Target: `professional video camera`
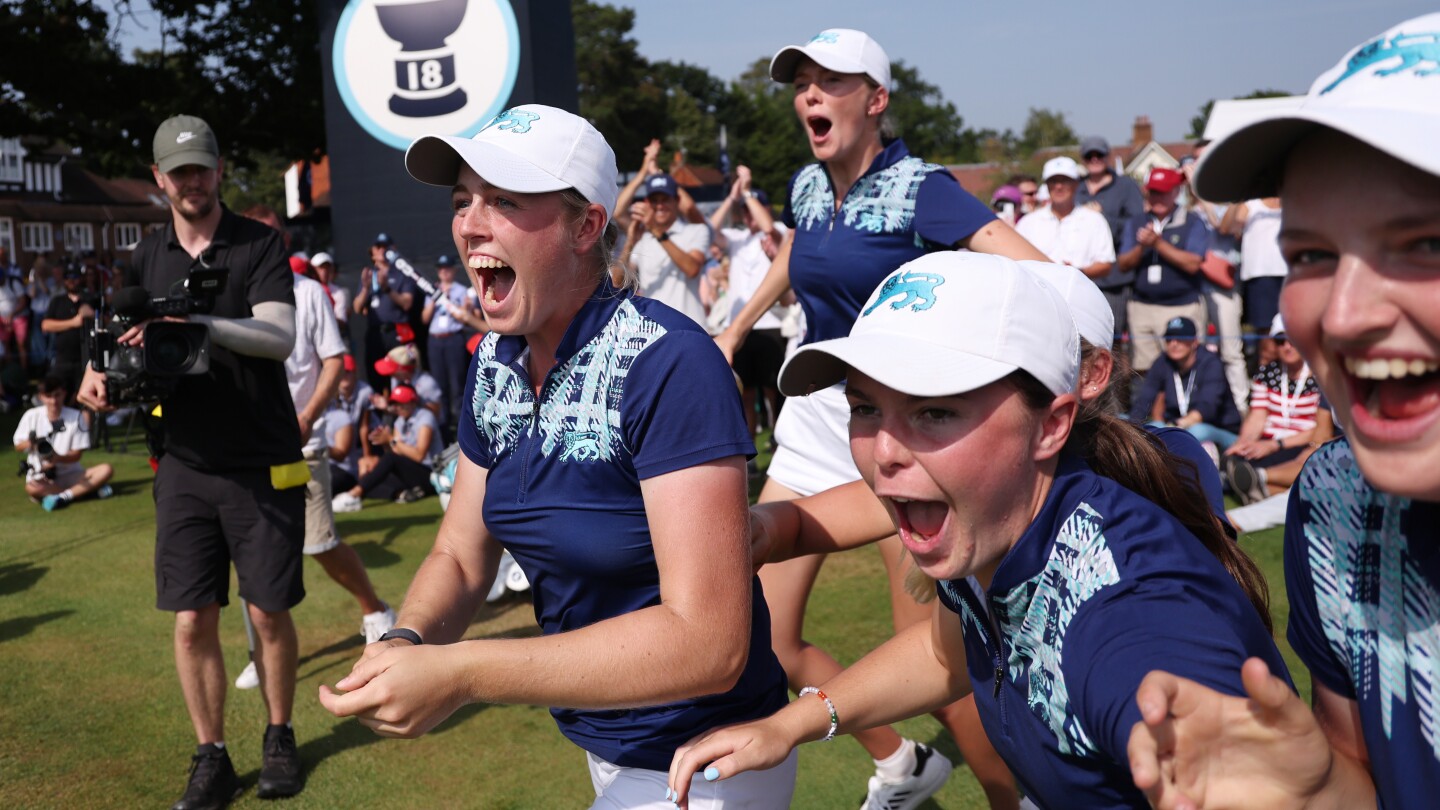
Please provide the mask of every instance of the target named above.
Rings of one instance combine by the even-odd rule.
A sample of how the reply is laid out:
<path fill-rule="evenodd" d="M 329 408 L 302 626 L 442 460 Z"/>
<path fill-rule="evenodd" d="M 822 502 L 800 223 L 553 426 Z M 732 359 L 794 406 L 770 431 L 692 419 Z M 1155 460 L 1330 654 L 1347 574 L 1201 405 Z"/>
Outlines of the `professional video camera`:
<path fill-rule="evenodd" d="M 115 292 L 112 305 L 113 317 L 107 324 L 98 311 L 89 342 L 89 353 L 93 368 L 106 374 L 107 400 L 117 406 L 154 402 L 170 395 L 181 376 L 203 374 L 209 370 L 210 344 L 207 327 L 202 324 L 150 319 L 206 314 L 213 310 L 216 298 L 225 288 L 229 271 L 224 268 L 197 267 L 165 297 L 152 299 L 142 287 L 125 287 Z M 118 343 L 118 337 L 134 325 L 148 320 L 142 346 L 129 346 Z"/>

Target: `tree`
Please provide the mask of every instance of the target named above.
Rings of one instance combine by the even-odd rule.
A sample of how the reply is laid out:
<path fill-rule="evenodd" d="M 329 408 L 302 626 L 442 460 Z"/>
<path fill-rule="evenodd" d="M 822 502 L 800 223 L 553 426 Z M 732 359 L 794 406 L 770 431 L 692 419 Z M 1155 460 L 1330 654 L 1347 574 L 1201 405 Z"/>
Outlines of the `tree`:
<path fill-rule="evenodd" d="M 1196 140 L 1202 139 L 1215 102 L 1213 98 L 1201 106 L 1198 114 L 1191 119 L 1191 128 L 1186 138 Z M 1254 90 L 1248 95 L 1237 97 L 1237 100 L 1244 100 L 1270 98 L 1287 97 L 1294 94 L 1285 91 L 1270 89 Z"/>
<path fill-rule="evenodd" d="M 792 90 L 773 81 L 769 75 L 769 57 L 758 58 L 729 86 L 732 106 L 728 114 L 720 119 L 728 128 L 732 166 L 747 165 L 752 171 L 755 187 L 766 190 L 775 204 L 781 202 L 791 174 L 812 159 L 805 130 L 794 112 Z"/>
<path fill-rule="evenodd" d="M 918 70 L 900 62 L 893 62 L 891 68 L 891 91 L 888 112 L 897 135 L 905 140 L 907 146 L 912 153 L 932 162 L 941 163 L 972 162 L 975 156 L 964 134 L 964 122 L 953 104 L 946 100 L 938 87 L 923 80 Z"/>
<path fill-rule="evenodd" d="M 1072 145 L 1078 142 L 1079 138 L 1066 119 L 1065 113 L 1042 108 L 1031 107 L 1018 143 L 1019 157 L 1026 159 L 1038 150 L 1046 147 Z"/>
<path fill-rule="evenodd" d="M 103 4 L 89 0 L 8 0 L 0 11 L 0 94 L 0 132 L 81 146 L 86 163 L 109 174 L 141 174 L 149 160 L 149 139 L 158 121 L 183 111 L 206 118 L 217 126 L 228 161 L 237 166 L 252 166 L 265 155 L 307 155 L 324 145 L 318 29 L 312 0 L 250 0 L 240 12 L 233 4 L 175 0 L 153 0 L 148 5 L 161 16 L 162 49 L 122 55 L 116 31 L 130 18 L 131 0 Z"/>
<path fill-rule="evenodd" d="M 638 168 L 645 145 L 663 132 L 667 106 L 666 93 L 650 78 L 650 65 L 639 53 L 636 41 L 628 36 L 634 25 L 635 11 L 582 0 L 572 0 L 571 6 L 576 42 L 576 59 L 580 104 L 579 114 L 587 119 L 603 133 L 617 155 L 617 161 L 622 170 Z"/>

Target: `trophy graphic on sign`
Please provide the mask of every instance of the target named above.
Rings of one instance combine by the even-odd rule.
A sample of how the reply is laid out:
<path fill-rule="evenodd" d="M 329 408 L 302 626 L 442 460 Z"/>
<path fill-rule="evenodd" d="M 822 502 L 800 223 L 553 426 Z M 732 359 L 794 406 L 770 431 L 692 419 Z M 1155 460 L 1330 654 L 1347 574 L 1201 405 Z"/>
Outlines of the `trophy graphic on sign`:
<path fill-rule="evenodd" d="M 468 0 L 378 0 L 375 5 L 380 24 L 386 34 L 402 46 L 395 62 L 396 91 L 389 101 L 389 109 L 397 115 L 420 118 L 444 115 L 461 109 L 467 102 L 466 92 L 456 85 L 455 53 L 444 41 L 456 31 L 464 19 Z"/>

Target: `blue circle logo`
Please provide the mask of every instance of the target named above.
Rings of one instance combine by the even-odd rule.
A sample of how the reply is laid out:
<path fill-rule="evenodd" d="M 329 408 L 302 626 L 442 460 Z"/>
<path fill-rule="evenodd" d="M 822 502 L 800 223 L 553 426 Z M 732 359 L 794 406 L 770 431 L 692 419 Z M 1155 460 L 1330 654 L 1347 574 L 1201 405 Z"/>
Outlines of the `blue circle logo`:
<path fill-rule="evenodd" d="M 502 109 L 513 91 L 519 63 L 520 41 L 514 12 L 508 0 L 350 0 L 339 19 L 333 46 L 332 69 L 341 99 L 353 118 L 374 138 L 401 151 L 421 135 L 437 134 L 471 137 Z"/>

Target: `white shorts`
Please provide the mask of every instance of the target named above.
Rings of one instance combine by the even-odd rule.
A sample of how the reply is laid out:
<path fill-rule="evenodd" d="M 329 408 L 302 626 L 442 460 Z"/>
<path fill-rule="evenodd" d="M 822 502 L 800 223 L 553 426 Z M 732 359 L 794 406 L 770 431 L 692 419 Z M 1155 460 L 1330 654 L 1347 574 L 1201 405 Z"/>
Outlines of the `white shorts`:
<path fill-rule="evenodd" d="M 797 751 L 792 751 L 784 762 L 769 770 L 748 772 L 715 782 L 708 782 L 698 773 L 692 780 L 689 792 L 689 807 L 693 810 L 733 810 L 740 807 L 749 810 L 764 810 L 790 807 L 795 785 L 798 761 Z M 675 805 L 665 798 L 668 788 L 668 774 L 660 771 L 617 766 L 587 752 L 586 757 L 596 796 L 590 810 L 674 810 Z"/>
<path fill-rule="evenodd" d="M 331 497 L 331 478 L 327 453 L 323 449 L 316 451 L 305 451 L 304 457 L 310 472 L 310 479 L 306 486 L 305 511 L 305 544 L 302 550 L 304 555 L 312 556 L 324 553 L 338 546 L 340 542 L 334 518 Z"/>
<path fill-rule="evenodd" d="M 849 407 L 841 384 L 805 396 L 787 398 L 773 432 L 778 447 L 772 459 L 767 473 L 770 478 L 805 497 L 861 478 L 850 451 L 848 439 Z"/>

